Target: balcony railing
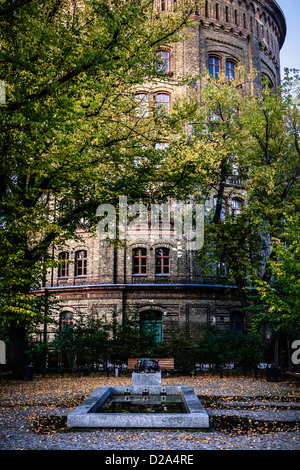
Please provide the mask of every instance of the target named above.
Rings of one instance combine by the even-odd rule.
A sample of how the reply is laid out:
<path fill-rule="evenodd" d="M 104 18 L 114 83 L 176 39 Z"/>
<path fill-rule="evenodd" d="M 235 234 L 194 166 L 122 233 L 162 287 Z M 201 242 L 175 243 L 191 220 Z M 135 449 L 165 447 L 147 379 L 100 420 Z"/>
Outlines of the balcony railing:
<path fill-rule="evenodd" d="M 226 183 L 230 186 L 240 187 L 244 187 L 245 185 L 245 180 L 240 177 L 239 175 L 230 175 L 227 179 Z"/>

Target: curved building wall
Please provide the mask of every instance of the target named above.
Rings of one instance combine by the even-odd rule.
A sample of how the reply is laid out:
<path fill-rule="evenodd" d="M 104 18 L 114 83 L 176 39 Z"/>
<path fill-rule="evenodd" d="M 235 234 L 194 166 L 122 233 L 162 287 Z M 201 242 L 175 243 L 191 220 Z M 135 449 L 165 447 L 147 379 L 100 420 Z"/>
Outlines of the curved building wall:
<path fill-rule="evenodd" d="M 70 314 L 73 318 L 91 313 L 97 315 L 119 315 L 138 305 L 141 311 L 153 308 L 162 315 L 162 335 L 164 340 L 168 338 L 171 320 L 197 323 L 202 326 L 214 325 L 221 329 L 227 327 L 232 316 L 237 317 L 239 310 L 239 301 L 236 290 L 233 285 L 226 289 L 219 284 L 216 274 L 223 276 L 223 266 L 217 266 L 210 278 L 204 278 L 198 264 L 193 261 L 194 255 L 184 247 L 184 241 L 173 239 L 166 241 L 159 239 L 150 241 L 136 240 L 125 249 L 117 250 L 87 233 L 83 233 L 83 239 L 80 245 L 75 241 L 70 241 L 66 246 L 58 247 L 54 256 L 58 258 L 62 252 L 71 262 L 68 269 L 52 269 L 48 276 L 47 287 L 52 294 L 62 302 L 60 311 L 64 315 Z M 286 32 L 285 18 L 277 2 L 270 0 L 207 0 L 206 5 L 195 12 L 194 18 L 198 23 L 197 28 L 190 30 L 185 40 L 180 43 L 168 45 L 164 48 L 168 62 L 167 72 L 171 80 L 166 84 L 153 83 L 139 91 L 151 94 L 164 93 L 169 96 L 171 107 L 173 101 L 186 92 L 185 88 L 176 86 L 176 79 L 187 74 L 198 75 L 209 69 L 211 58 L 217 59 L 220 70 L 226 71 L 229 65 L 243 64 L 249 73 L 255 68 L 259 73 L 255 81 L 248 83 L 248 93 L 260 93 L 262 86 L 262 76 L 266 75 L 276 90 L 280 82 L 280 63 L 279 54 Z M 156 0 L 156 7 L 164 12 L 171 12 L 174 6 L 174 0 Z M 157 264 L 156 253 L 160 254 L 161 272 L 157 274 Z M 164 262 L 167 272 L 162 272 Z M 76 263 L 77 252 L 81 256 Z M 213 195 L 210 204 L 213 208 Z"/>
<path fill-rule="evenodd" d="M 254 69 L 258 71 L 259 75 L 254 83 L 250 84 L 249 92 L 259 93 L 261 86 L 261 76 L 266 75 L 276 90 L 280 82 L 280 59 L 279 54 L 286 35 L 286 25 L 284 16 L 277 2 L 270 0 L 258 0 L 254 1 L 248 0 L 207 0 L 205 7 L 201 7 L 194 15 L 195 21 L 199 22 L 199 27 L 193 31 L 192 37 L 181 43 L 175 45 L 171 52 L 171 59 L 173 63 L 174 75 L 203 73 L 209 66 L 208 60 L 210 55 L 215 55 L 219 57 L 224 71 L 226 59 L 230 59 L 245 66 L 249 73 Z M 174 0 L 158 0 L 155 6 L 164 11 L 171 11 L 174 5 Z"/>

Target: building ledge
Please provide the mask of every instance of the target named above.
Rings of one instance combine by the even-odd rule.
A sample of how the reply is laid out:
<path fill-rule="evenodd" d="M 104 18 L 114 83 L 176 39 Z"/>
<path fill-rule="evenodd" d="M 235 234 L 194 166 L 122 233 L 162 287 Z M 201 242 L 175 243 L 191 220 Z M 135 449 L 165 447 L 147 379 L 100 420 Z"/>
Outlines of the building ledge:
<path fill-rule="evenodd" d="M 173 290 L 193 288 L 227 289 L 237 289 L 237 286 L 232 285 L 212 284 L 199 283 L 197 284 L 188 283 L 184 284 L 176 283 L 170 284 L 146 283 L 141 284 L 99 284 L 64 286 L 55 286 L 51 287 L 43 286 L 39 289 L 32 290 L 33 293 L 38 294 L 42 294 L 46 292 L 76 291 L 107 290 L 115 290 L 148 289 L 164 289 Z M 257 289 L 254 287 L 247 287 L 250 289 Z"/>

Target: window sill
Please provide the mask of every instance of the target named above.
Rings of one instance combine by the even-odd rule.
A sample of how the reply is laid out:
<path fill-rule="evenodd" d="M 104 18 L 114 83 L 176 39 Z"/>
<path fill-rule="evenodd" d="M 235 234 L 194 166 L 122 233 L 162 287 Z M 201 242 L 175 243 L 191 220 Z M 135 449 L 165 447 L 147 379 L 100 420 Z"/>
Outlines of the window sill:
<path fill-rule="evenodd" d="M 143 273 L 139 274 L 135 273 L 136 274 L 132 274 L 132 276 L 136 276 L 134 277 L 139 276 L 147 277 L 149 275 L 147 274 L 141 274 Z"/>

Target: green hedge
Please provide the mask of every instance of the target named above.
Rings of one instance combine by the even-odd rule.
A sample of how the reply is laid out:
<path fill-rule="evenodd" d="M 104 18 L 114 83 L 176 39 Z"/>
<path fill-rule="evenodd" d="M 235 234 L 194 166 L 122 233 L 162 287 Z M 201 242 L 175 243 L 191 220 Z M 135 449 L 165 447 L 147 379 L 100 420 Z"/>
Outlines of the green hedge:
<path fill-rule="evenodd" d="M 196 364 L 213 364 L 217 367 L 232 362 L 238 367 L 253 368 L 260 362 L 264 360 L 264 347 L 259 337 L 229 330 L 223 332 L 207 331 L 187 331 L 187 326 L 175 322 L 171 325 L 168 342 L 156 344 L 155 339 L 155 332 L 148 331 L 147 334 L 140 335 L 140 323 L 134 315 L 124 323 L 120 324 L 114 320 L 96 320 L 90 317 L 86 323 L 76 323 L 73 328 L 58 330 L 52 342 L 45 343 L 28 342 L 27 354 L 28 360 L 37 367 L 43 367 L 47 358 L 48 367 L 64 367 L 68 368 L 85 367 L 93 370 L 95 364 L 107 364 L 108 360 L 113 364 L 126 364 L 129 357 L 170 357 L 174 358 L 176 369 L 183 371 L 190 371 L 194 369 Z"/>

